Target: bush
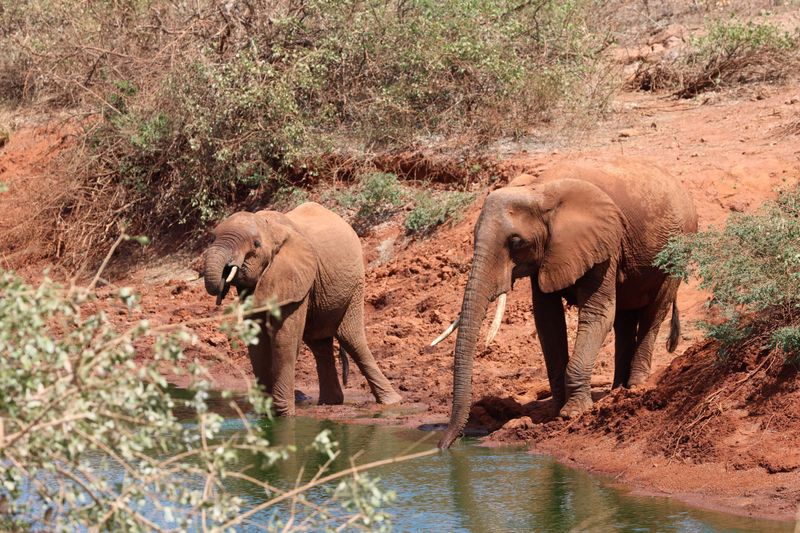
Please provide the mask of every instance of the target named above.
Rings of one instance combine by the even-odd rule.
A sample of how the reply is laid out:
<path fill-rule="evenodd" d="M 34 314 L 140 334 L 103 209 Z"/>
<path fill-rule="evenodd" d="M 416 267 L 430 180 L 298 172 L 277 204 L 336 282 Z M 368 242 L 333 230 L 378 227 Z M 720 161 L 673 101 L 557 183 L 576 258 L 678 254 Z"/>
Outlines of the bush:
<path fill-rule="evenodd" d="M 597 67 L 607 37 L 589 24 L 600 4 L 594 0 L 519 2 L 510 0 L 376 1 L 283 0 L 267 3 L 203 0 L 189 4 L 164 0 L 105 2 L 98 6 L 78 0 L 34 0 L 21 4 L 15 0 L 0 0 L 0 43 L 5 55 L 0 67 L 0 99 L 44 99 L 59 105 L 77 105 L 97 113 L 97 121 L 83 121 L 88 141 L 73 160 L 78 182 L 68 194 L 57 195 L 54 212 L 69 214 L 69 231 L 59 240 L 70 250 L 84 252 L 112 239 L 116 221 L 127 220 L 134 231 L 155 235 L 175 226 L 190 230 L 227 214 L 237 202 L 252 197 L 267 205 L 277 189 L 313 173 L 322 156 L 344 148 L 351 151 L 382 150 L 459 136 L 461 147 L 523 132 L 534 123 L 560 116 L 602 112 L 606 104 L 606 70 Z"/>
<path fill-rule="evenodd" d="M 719 310 L 721 322 L 705 325 L 709 335 L 721 341 L 725 350 L 741 341 L 748 333 L 746 329 L 772 323 L 771 345 L 781 347 L 791 358 L 800 355 L 798 339 L 800 335 L 800 223 L 800 189 L 783 192 L 776 201 L 768 203 L 756 214 L 733 214 L 724 229 L 712 229 L 692 235 L 673 239 L 657 258 L 656 264 L 670 274 L 685 278 L 694 273 L 701 278 L 700 287 L 712 291 L 711 305 Z"/>
<path fill-rule="evenodd" d="M 474 201 L 476 195 L 465 192 L 448 192 L 432 193 L 424 191 L 415 195 L 415 206 L 407 216 L 404 224 L 408 234 L 425 235 L 430 233 L 439 226 L 447 222 L 457 222 L 462 218 L 464 209 Z"/>
<path fill-rule="evenodd" d="M 286 186 L 278 189 L 272 197 L 272 208 L 284 212 L 289 211 L 309 200 L 309 195 L 305 190 L 294 186 Z"/>
<path fill-rule="evenodd" d="M 276 510 L 270 522 L 261 525 L 270 531 L 291 529 L 295 506 L 303 519 L 294 523 L 315 530 L 343 526 L 370 529 L 386 526 L 386 515 L 379 509 L 391 499 L 368 477 L 343 472 L 327 475 L 328 481 L 337 480 L 328 502 L 306 500 L 302 495 L 318 484 L 319 474 L 293 494 L 255 478 L 252 470 L 284 460 L 294 449 L 273 447 L 265 438 L 270 426 L 242 417 L 243 431 L 224 439 L 218 438 L 224 419 L 208 409 L 209 392 L 203 368 L 194 363 L 186 364 L 182 346 L 194 338 L 189 325 L 155 327 L 142 319 L 120 333 L 109 324 L 109 315 L 96 309 L 102 303 L 113 310 L 113 316 L 136 309 L 137 296 L 125 287 L 107 298 L 98 298 L 90 290 L 74 287 L 65 289 L 47 279 L 37 286 L 28 285 L 10 272 L 0 272 L 0 351 L 4 358 L 0 370 L 0 501 L 3 505 L 1 526 L 8 529 L 131 531 L 161 530 L 157 523 L 171 530 L 229 530 L 241 524 L 253 505 Z M 245 319 L 248 307 L 237 307 L 223 321 L 223 328 L 246 342 L 252 342 L 259 328 L 255 323 Z M 180 360 L 192 378 L 192 387 L 181 399 L 171 395 L 158 369 L 179 372 Z M 269 403 L 255 387 L 248 394 L 250 408 L 258 415 L 269 416 Z M 307 445 L 332 458 L 338 453 L 325 432 Z M 229 491 L 230 480 L 251 486 L 250 495 L 262 494 L 262 502 Z M 292 506 L 278 513 L 275 505 L 283 499 Z M 231 409 L 241 414 L 241 407 L 230 402 Z"/>
<path fill-rule="evenodd" d="M 645 64 L 639 69 L 634 78 L 635 87 L 647 90 L 672 90 L 677 97 L 690 98 L 705 91 L 727 86 L 756 81 L 771 81 L 785 78 L 797 64 L 797 51 L 800 44 L 800 33 L 790 34 L 769 23 L 743 22 L 733 19 L 729 21 L 716 21 L 711 24 L 706 34 L 691 40 L 683 52 L 673 57 L 669 57 L 656 64 Z"/>
<path fill-rule="evenodd" d="M 381 223 L 392 217 L 404 203 L 407 193 L 395 174 L 374 172 L 362 176 L 356 186 L 348 190 L 333 195 L 333 199 L 343 214 L 349 218 L 351 224 L 359 235 L 367 233 L 371 227 Z"/>

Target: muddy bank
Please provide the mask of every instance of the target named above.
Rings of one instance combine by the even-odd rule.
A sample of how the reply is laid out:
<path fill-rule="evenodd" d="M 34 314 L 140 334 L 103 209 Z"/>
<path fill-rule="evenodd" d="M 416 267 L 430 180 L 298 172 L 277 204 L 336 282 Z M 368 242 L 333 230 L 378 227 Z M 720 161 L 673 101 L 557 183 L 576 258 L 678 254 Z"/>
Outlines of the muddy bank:
<path fill-rule="evenodd" d="M 694 505 L 750 516 L 786 520 L 794 519 L 800 504 L 800 384 L 798 365 L 787 363 L 783 353 L 764 349 L 763 339 L 755 339 L 724 361 L 719 358 L 715 342 L 698 342 L 650 380 L 647 387 L 637 391 L 618 390 L 607 392 L 588 413 L 573 422 L 551 421 L 536 423 L 527 418 L 512 420 L 486 439 L 490 442 L 529 442 L 532 450 L 552 455 L 568 464 L 614 476 L 615 481 L 647 494 L 670 495 Z"/>

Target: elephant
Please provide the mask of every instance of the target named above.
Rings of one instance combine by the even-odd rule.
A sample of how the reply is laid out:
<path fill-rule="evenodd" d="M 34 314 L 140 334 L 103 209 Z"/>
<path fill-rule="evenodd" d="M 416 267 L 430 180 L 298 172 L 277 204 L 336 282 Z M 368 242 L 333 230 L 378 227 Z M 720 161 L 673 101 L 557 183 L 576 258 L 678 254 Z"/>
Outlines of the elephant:
<path fill-rule="evenodd" d="M 471 396 L 472 363 L 480 327 L 491 301 L 498 300 L 497 312 L 489 334 L 489 343 L 500 324 L 507 294 L 517 278 L 531 278 L 534 322 L 540 341 L 556 411 L 563 418 L 575 417 L 592 406 L 590 379 L 596 357 L 612 326 L 615 333 L 615 366 L 613 386 L 636 387 L 649 376 L 653 347 L 661 324 L 672 305 L 671 329 L 666 343 L 669 353 L 675 350 L 681 330 L 676 299 L 680 279 L 669 276 L 653 265 L 654 258 L 673 236 L 697 231 L 697 216 L 691 199 L 678 181 L 665 171 L 646 162 L 620 158 L 608 160 L 583 159 L 558 163 L 536 177 L 524 174 L 488 194 L 474 229 L 474 252 L 459 317 L 448 330 L 458 328 L 453 369 L 453 400 L 449 424 L 438 445 L 447 449 L 460 434 L 468 418 Z M 578 308 L 578 327 L 570 358 L 563 301 Z"/>
<path fill-rule="evenodd" d="M 284 214 L 277 211 L 237 212 L 222 221 L 213 229 L 213 241 L 204 253 L 203 275 L 206 291 L 220 303 L 232 284 L 240 297 L 252 293 L 257 307 L 274 296 L 280 309 L 280 320 L 262 312 L 255 315 L 262 325 L 257 344 L 249 346 L 249 357 L 258 383 L 273 399 L 273 407 L 278 415 L 293 415 L 295 411 L 294 385 L 296 360 L 303 340 L 313 353 L 319 378 L 319 404 L 342 404 L 344 397 L 336 372 L 333 354 L 333 338 L 339 339 L 340 348 L 350 354 L 367 381 L 374 398 L 381 404 L 395 404 L 402 399 L 379 368 L 368 346 L 364 326 L 364 294 L 365 276 L 360 240 L 349 224 L 336 214 L 316 203 L 307 202 Z"/>

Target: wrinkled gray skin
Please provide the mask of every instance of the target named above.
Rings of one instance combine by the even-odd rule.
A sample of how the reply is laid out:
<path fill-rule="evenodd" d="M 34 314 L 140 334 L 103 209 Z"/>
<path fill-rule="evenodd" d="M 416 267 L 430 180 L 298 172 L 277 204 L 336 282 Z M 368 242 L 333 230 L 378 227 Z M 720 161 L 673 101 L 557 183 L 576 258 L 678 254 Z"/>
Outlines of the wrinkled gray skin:
<path fill-rule="evenodd" d="M 273 398 L 273 405 L 278 415 L 293 415 L 295 411 L 294 383 L 295 365 L 301 342 L 305 342 L 314 354 L 320 383 L 319 404 L 342 404 L 343 394 L 336 372 L 333 351 L 334 336 L 353 359 L 367 380 L 373 395 L 379 403 L 392 404 L 402 400 L 374 361 L 366 340 L 363 315 L 364 271 L 360 241 L 350 226 L 336 214 L 315 203 L 306 203 L 285 214 L 273 211 L 241 212 L 231 215 L 214 229 L 214 241 L 205 252 L 203 272 L 206 290 L 219 301 L 225 296 L 228 286 L 225 281 L 234 266 L 238 269 L 232 283 L 240 294 L 254 294 L 256 306 L 275 296 L 280 307 L 281 320 L 271 319 L 271 331 L 262 327 L 258 344 L 249 347 L 249 356 L 259 383 Z M 263 324 L 268 318 L 265 312 L 255 316 Z"/>
<path fill-rule="evenodd" d="M 616 337 L 614 386 L 636 386 L 649 376 L 653 347 L 660 326 L 672 304 L 672 326 L 666 348 L 675 350 L 679 334 L 678 312 L 675 303 L 679 282 L 652 266 L 655 256 L 673 235 L 696 231 L 697 221 L 693 204 L 679 183 L 661 169 L 645 163 L 619 160 L 573 162 L 556 165 L 537 178 L 525 174 L 487 196 L 474 232 L 474 257 L 463 299 L 455 351 L 453 405 L 449 425 L 438 446 L 447 449 L 460 434 L 468 418 L 471 399 L 472 364 L 479 330 L 489 303 L 510 290 L 515 279 L 531 277 L 534 318 L 556 407 L 562 417 L 573 417 L 591 407 L 590 378 L 597 354 L 612 326 Z M 569 356 L 563 300 L 578 307 L 578 327 L 573 353 Z"/>

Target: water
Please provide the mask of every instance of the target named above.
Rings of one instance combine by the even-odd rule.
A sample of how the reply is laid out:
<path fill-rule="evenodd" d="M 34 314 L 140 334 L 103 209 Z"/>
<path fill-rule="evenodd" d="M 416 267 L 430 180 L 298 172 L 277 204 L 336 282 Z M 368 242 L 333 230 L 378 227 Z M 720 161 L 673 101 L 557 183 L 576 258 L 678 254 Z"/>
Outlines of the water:
<path fill-rule="evenodd" d="M 370 471 L 382 479 L 382 487 L 397 492 L 397 500 L 390 509 L 395 531 L 442 531 L 487 532 L 519 531 L 728 532 L 793 532 L 794 524 L 756 520 L 698 510 L 665 498 L 637 497 L 610 486 L 607 480 L 560 464 L 545 456 L 533 455 L 520 448 L 487 448 L 479 446 L 475 440 L 467 439 L 450 451 L 404 463 L 390 465 Z M 349 468 L 351 456 L 358 453 L 357 463 L 361 464 L 434 447 L 438 433 L 375 425 L 348 425 L 322 420 L 297 417 L 276 420 L 265 426 L 270 442 L 279 445 L 309 443 L 322 429 L 329 429 L 343 452 L 332 465 L 334 471 Z M 299 454 L 260 475 L 262 479 L 276 485 L 287 487 L 294 485 L 302 467 L 308 480 L 325 458 L 312 452 L 304 458 Z M 242 486 L 243 495 L 254 503 L 262 501 L 263 496 Z M 225 430 L 231 432 L 240 428 L 241 421 L 231 419 Z"/>

